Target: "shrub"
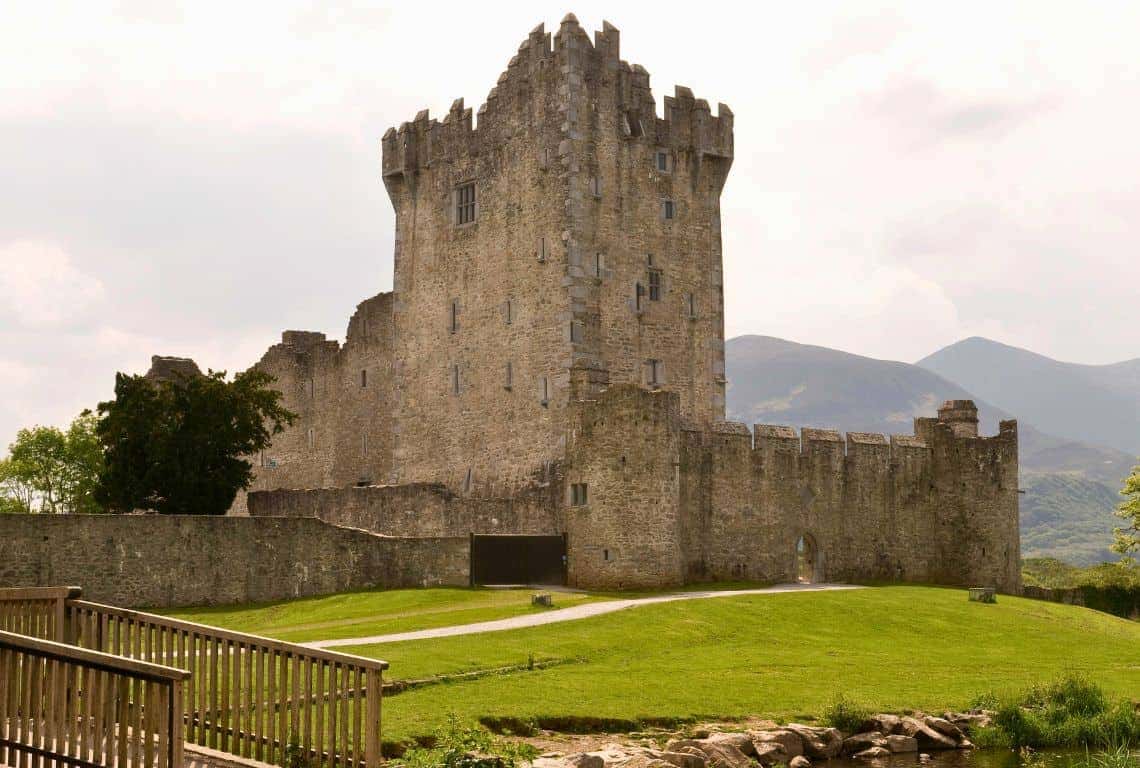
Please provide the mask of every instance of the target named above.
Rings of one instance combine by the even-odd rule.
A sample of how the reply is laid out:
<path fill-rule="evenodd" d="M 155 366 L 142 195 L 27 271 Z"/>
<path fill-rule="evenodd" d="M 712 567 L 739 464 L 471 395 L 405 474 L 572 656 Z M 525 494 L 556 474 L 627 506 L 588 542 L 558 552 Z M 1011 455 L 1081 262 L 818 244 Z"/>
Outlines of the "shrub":
<path fill-rule="evenodd" d="M 1007 745 L 1013 747 L 1107 747 L 1140 744 L 1140 715 L 1129 701 L 1110 702 L 1099 687 L 1080 676 L 1070 675 L 1052 683 L 1034 686 L 1020 696 L 1001 701 L 996 708 L 992 732 L 981 731 L 974 740 L 982 746 Z"/>
<path fill-rule="evenodd" d="M 412 768 L 514 768 L 521 762 L 532 760 L 538 754 L 536 749 L 528 744 L 511 742 L 495 738 L 490 732 L 482 728 L 465 726 L 453 712 L 430 740 L 430 746 L 418 746 L 407 750 L 402 757 L 394 762 Z"/>
<path fill-rule="evenodd" d="M 869 708 L 851 701 L 841 694 L 832 701 L 823 711 L 822 720 L 824 724 L 849 734 L 858 732 L 863 724 L 868 720 L 872 713 Z"/>

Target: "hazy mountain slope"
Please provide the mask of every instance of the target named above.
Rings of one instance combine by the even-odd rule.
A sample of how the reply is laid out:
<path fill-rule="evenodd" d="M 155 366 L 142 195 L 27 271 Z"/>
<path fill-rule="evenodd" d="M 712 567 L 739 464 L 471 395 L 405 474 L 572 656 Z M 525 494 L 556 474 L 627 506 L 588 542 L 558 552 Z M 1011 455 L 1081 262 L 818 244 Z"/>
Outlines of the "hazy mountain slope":
<path fill-rule="evenodd" d="M 979 406 L 982 434 L 994 434 L 998 420 L 1011 416 L 933 372 L 907 363 L 877 360 L 825 348 L 761 336 L 743 336 L 726 341 L 727 407 L 729 419 L 745 422 L 827 427 L 843 430 L 911 434 L 913 416 L 934 416 L 937 406 L 947 399 L 973 398 Z M 1106 552 L 1116 520 L 1113 510 L 1121 480 L 1134 460 L 1126 453 L 1042 433 L 1028 419 L 1019 418 L 1021 470 L 1026 493 L 1022 498 L 1023 554 L 1033 557 L 1044 552 L 1084 564 Z"/>
<path fill-rule="evenodd" d="M 1133 454 L 1140 454 L 1140 358 L 1109 365 L 1090 366 L 1061 362 L 1026 350 L 975 337 L 955 343 L 919 361 L 917 365 L 956 383 L 987 400 L 1016 413 L 1024 420 L 1051 434 L 1112 447 Z"/>

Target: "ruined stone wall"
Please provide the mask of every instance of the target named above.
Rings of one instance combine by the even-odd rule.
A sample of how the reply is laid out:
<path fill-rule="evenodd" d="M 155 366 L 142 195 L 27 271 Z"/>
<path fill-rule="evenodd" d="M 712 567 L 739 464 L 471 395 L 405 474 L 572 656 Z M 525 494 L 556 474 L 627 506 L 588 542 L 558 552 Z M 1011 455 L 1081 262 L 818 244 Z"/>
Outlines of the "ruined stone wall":
<path fill-rule="evenodd" d="M 260 517 L 315 517 L 335 525 L 357 528 L 380 534 L 404 536 L 467 536 L 472 533 L 485 534 L 503 533 L 512 534 L 555 535 L 562 533 L 561 483 L 552 482 L 530 487 L 509 497 L 487 498 L 459 495 L 441 484 L 408 484 L 402 485 L 319 489 L 299 491 L 280 490 L 257 492 L 249 494 L 249 514 Z"/>
<path fill-rule="evenodd" d="M 260 602 L 378 587 L 463 586 L 469 582 L 469 538 L 391 538 L 331 525 L 312 518 L 252 518 L 205 516 L 0 515 L 0 587 L 80 585 L 87 599 L 128 607 L 163 607 Z"/>
<path fill-rule="evenodd" d="M 250 489 L 342 487 L 360 482 L 387 482 L 393 474 L 393 446 L 397 429 L 394 415 L 392 293 L 382 293 L 361 303 L 350 320 L 343 346 L 317 332 L 285 331 L 281 343 L 270 348 L 255 367 L 275 377 L 274 387 L 283 394 L 282 404 L 299 416 L 294 423 L 273 439 L 271 447 L 253 458 L 255 476 Z M 232 512 L 245 513 L 245 494 L 240 494 Z"/>

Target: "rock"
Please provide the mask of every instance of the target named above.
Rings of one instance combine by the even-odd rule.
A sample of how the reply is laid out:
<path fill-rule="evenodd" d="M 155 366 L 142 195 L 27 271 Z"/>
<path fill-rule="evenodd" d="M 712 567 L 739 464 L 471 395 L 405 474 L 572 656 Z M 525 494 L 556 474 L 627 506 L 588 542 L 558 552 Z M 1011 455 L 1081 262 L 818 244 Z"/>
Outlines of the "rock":
<path fill-rule="evenodd" d="M 781 764 L 785 764 L 789 761 L 790 757 L 781 744 L 774 742 L 758 742 L 755 746 L 756 752 L 754 759 L 762 765 L 766 767 Z"/>
<path fill-rule="evenodd" d="M 917 740 L 913 737 L 900 734 L 893 734 L 886 737 L 886 747 L 893 753 L 914 753 L 918 751 L 918 745 Z"/>
<path fill-rule="evenodd" d="M 752 768 L 752 763 L 749 757 L 736 747 L 726 742 L 720 743 L 705 741 L 700 748 L 707 757 L 707 767 L 712 768 Z"/>
<path fill-rule="evenodd" d="M 786 727 L 801 737 L 804 755 L 811 759 L 829 759 L 838 755 L 842 749 L 843 739 L 841 733 L 835 728 L 815 728 L 798 724 L 790 724 Z"/>
<path fill-rule="evenodd" d="M 602 754 L 594 753 L 578 753 L 566 757 L 564 761 L 566 764 L 575 768 L 605 768 L 606 760 Z"/>
<path fill-rule="evenodd" d="M 890 751 L 884 747 L 878 746 L 872 746 L 872 747 L 854 754 L 852 757 L 859 760 L 874 760 L 886 758 L 890 756 Z"/>
<path fill-rule="evenodd" d="M 550 755 L 543 755 L 533 760 L 531 764 L 532 768 L 567 768 L 567 763 L 561 759 L 557 752 Z"/>
<path fill-rule="evenodd" d="M 957 726 L 965 733 L 971 733 L 974 729 L 991 727 L 992 723 L 992 713 L 985 710 L 980 710 L 967 713 L 947 713 L 944 715 L 945 719 Z"/>
<path fill-rule="evenodd" d="M 668 763 L 676 768 L 706 768 L 707 760 L 703 752 L 694 749 L 686 752 L 676 751 L 667 751 L 659 753 L 655 753 L 655 757 Z"/>
<path fill-rule="evenodd" d="M 902 717 L 901 728 L 904 734 L 916 738 L 919 748 L 926 750 L 936 750 L 957 749 L 956 741 L 940 733 L 913 717 Z"/>
<path fill-rule="evenodd" d="M 747 756 L 752 757 L 756 756 L 756 749 L 750 736 L 745 733 L 733 732 L 711 733 L 704 741 L 708 743 L 723 744 L 729 744 L 735 747 Z"/>
<path fill-rule="evenodd" d="M 796 732 L 783 728 L 751 732 L 751 737 L 758 751 L 763 744 L 777 744 L 783 748 L 788 759 L 803 755 L 804 751 L 802 738 Z"/>
<path fill-rule="evenodd" d="M 792 758 L 788 764 L 788 768 L 811 768 L 811 761 L 805 757 L 801 755 Z"/>
<path fill-rule="evenodd" d="M 955 744 L 966 737 L 960 728 L 944 718 L 928 716 L 923 719 L 924 724 L 939 733 L 955 741 Z"/>
<path fill-rule="evenodd" d="M 892 714 L 882 713 L 870 717 L 860 725 L 859 732 L 879 732 L 885 736 L 898 733 L 901 723 L 901 717 Z"/>
<path fill-rule="evenodd" d="M 842 754 L 847 755 L 852 755 L 869 750 L 873 748 L 886 748 L 887 742 L 885 737 L 881 734 L 877 732 L 867 732 L 854 735 L 843 740 L 842 747 Z"/>
<path fill-rule="evenodd" d="M 668 742 L 665 747 L 665 751 L 670 752 L 679 752 L 684 751 L 684 748 L 690 748 L 695 749 L 703 754 L 703 750 L 704 742 L 696 739 L 675 739 Z"/>

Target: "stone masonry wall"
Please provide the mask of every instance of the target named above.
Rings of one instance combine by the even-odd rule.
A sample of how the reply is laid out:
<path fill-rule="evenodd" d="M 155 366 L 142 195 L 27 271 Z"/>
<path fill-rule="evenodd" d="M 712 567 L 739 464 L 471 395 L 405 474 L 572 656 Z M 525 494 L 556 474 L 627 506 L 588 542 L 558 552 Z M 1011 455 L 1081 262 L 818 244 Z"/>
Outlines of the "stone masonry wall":
<path fill-rule="evenodd" d="M 162 607 L 260 602 L 378 587 L 387 588 L 442 585 L 463 586 L 469 582 L 469 538 L 391 538 L 327 524 L 312 518 L 252 518 L 203 516 L 0 515 L 0 586 L 41 586 L 80 585 L 87 599 L 128 607 Z"/>
<path fill-rule="evenodd" d="M 560 498 L 561 486 L 557 481 L 528 489 L 505 498 L 486 498 L 457 495 L 441 484 L 420 484 L 320 489 L 298 491 L 280 490 L 249 493 L 249 514 L 256 517 L 316 517 L 334 525 L 351 527 L 388 535 L 413 536 L 463 537 L 473 533 L 486 534 L 503 533 L 516 534 L 557 535 L 562 531 Z"/>

